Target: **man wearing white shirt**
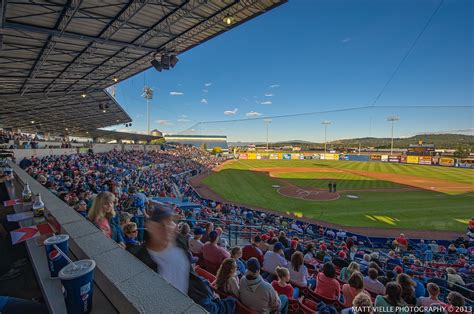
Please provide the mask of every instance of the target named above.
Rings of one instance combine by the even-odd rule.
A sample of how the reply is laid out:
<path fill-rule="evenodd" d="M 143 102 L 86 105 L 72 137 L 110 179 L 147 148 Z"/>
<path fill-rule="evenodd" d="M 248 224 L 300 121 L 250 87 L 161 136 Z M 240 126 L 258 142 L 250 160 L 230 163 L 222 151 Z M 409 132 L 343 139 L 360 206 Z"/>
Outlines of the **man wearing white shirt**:
<path fill-rule="evenodd" d="M 274 244 L 273 251 L 267 251 L 264 256 L 263 269 L 267 272 L 273 274 L 275 274 L 275 268 L 278 266 L 283 267 L 287 267 L 288 263 L 284 256 L 283 250 L 284 246 L 281 242 L 278 242 Z"/>
<path fill-rule="evenodd" d="M 204 233 L 203 229 L 197 226 L 194 230 L 194 236 L 193 238 L 189 238 L 188 243 L 189 248 L 192 253 L 196 255 L 198 255 L 202 254 L 202 250 L 204 245 L 205 244 L 201 242 L 201 239 Z"/>

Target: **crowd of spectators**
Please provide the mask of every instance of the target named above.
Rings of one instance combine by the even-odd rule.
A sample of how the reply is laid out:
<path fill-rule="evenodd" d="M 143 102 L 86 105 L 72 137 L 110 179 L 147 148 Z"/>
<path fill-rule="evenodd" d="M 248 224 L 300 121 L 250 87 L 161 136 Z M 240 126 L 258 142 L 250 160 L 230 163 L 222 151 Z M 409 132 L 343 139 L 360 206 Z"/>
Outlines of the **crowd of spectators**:
<path fill-rule="evenodd" d="M 373 249 L 360 239 L 341 230 L 333 230 L 274 214 L 261 212 L 238 206 L 201 199 L 187 182 L 190 176 L 212 169 L 224 160 L 192 147 L 174 146 L 155 152 L 128 151 L 48 157 L 24 161 L 22 166 L 29 174 L 101 229 L 106 236 L 112 238 L 181 291 L 213 313 L 227 313 L 253 311 L 260 313 L 283 313 L 301 311 L 328 313 L 359 311 L 354 306 L 369 307 L 374 305 L 384 308 L 384 313 L 401 313 L 416 312 L 415 306 L 430 306 L 435 304 L 442 313 L 469 313 L 469 307 L 462 308 L 471 297 L 474 272 L 472 243 L 461 239 L 452 243 L 447 247 L 435 241 L 414 243 L 401 234 L 384 248 Z M 156 202 L 153 197 L 177 197 L 201 206 L 193 209 L 183 209 L 176 206 Z M 231 247 L 227 239 L 230 226 L 240 226 L 237 245 Z"/>

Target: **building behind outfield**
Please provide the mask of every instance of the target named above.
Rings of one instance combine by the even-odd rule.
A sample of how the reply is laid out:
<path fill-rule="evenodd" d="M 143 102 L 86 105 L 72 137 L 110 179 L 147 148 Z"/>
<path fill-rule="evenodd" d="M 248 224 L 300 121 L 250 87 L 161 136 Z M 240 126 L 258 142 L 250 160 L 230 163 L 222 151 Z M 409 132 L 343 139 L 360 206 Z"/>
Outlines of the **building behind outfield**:
<path fill-rule="evenodd" d="M 202 147 L 204 144 L 209 150 L 215 147 L 219 147 L 225 150 L 228 150 L 227 136 L 215 135 L 165 135 L 164 137 L 167 143 L 175 143 L 188 145 L 192 145 L 196 147 Z"/>

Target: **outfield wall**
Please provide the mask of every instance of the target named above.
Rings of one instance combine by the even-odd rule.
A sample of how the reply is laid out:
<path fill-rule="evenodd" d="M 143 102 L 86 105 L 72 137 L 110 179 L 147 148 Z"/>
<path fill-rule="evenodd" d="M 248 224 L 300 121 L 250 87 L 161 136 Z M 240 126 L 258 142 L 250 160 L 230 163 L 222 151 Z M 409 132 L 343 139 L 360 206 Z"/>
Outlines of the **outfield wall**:
<path fill-rule="evenodd" d="M 354 161 L 386 162 L 393 163 L 431 165 L 450 167 L 474 168 L 474 164 L 456 158 L 432 156 L 417 156 L 395 155 L 379 154 L 363 155 L 349 154 L 327 153 L 267 153 L 245 152 L 244 153 L 236 154 L 236 158 L 242 160 L 322 160 L 331 160 Z"/>

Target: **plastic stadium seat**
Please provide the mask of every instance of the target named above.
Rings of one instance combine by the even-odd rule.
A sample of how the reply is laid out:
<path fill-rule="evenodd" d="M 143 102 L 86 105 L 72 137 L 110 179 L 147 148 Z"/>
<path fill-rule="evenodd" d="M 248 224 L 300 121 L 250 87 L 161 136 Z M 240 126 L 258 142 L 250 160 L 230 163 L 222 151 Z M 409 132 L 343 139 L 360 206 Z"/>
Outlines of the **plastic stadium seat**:
<path fill-rule="evenodd" d="M 218 270 L 220 266 L 220 264 L 215 264 L 207 260 L 204 260 L 205 266 L 204 268 L 209 272 L 214 275 L 216 275 Z"/>
<path fill-rule="evenodd" d="M 204 278 L 209 281 L 210 285 L 211 284 L 215 281 L 216 277 L 214 275 L 203 269 L 199 266 L 196 266 L 195 270 L 198 275 Z"/>
<path fill-rule="evenodd" d="M 300 312 L 300 304 L 298 299 L 289 299 L 288 312 L 290 314 L 296 314 Z"/>
<path fill-rule="evenodd" d="M 305 308 L 305 313 L 316 313 L 318 304 L 314 301 L 310 299 L 304 298 L 300 301 L 302 308 Z"/>
<path fill-rule="evenodd" d="M 257 312 L 247 307 L 239 301 L 236 301 L 236 313 L 243 314 L 257 314 Z"/>
<path fill-rule="evenodd" d="M 309 289 L 306 289 L 305 293 L 305 297 L 306 297 L 313 300 L 317 302 L 321 302 L 322 301 L 326 303 L 326 304 L 333 305 L 339 312 L 343 309 L 343 305 L 339 300 L 329 299 L 322 296 Z"/>

